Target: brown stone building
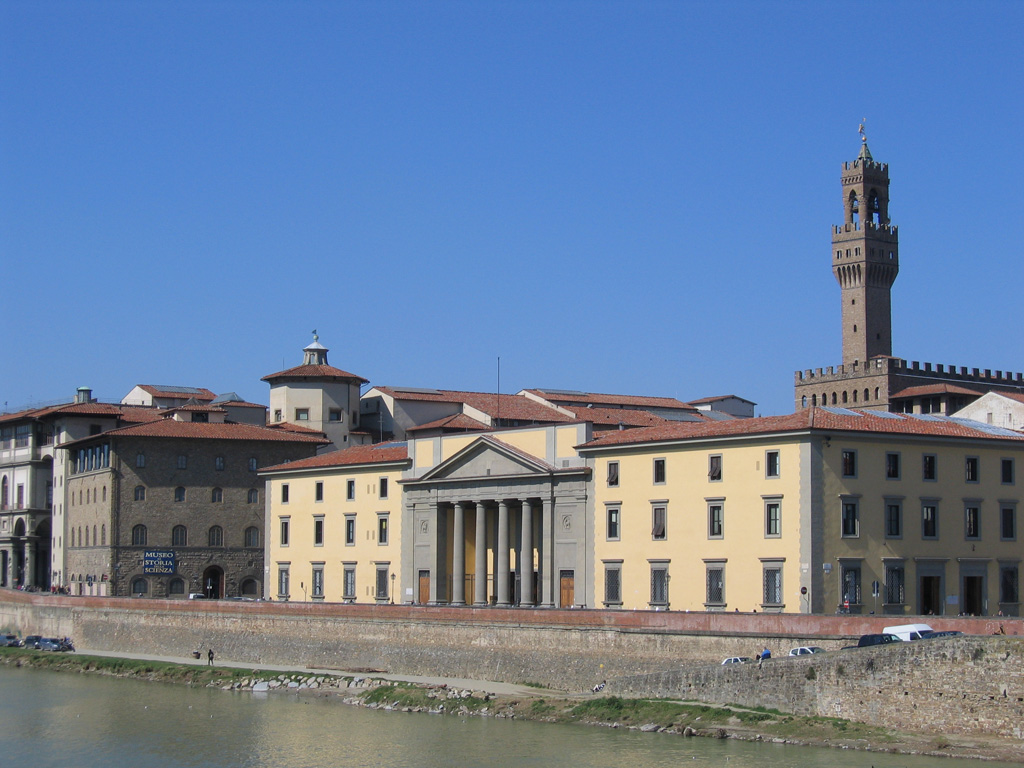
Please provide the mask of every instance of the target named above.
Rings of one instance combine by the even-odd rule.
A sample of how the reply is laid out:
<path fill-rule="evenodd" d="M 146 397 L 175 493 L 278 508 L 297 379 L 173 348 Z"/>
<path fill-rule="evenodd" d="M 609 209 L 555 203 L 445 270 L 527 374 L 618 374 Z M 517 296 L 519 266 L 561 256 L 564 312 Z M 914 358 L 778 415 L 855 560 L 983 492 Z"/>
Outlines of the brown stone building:
<path fill-rule="evenodd" d="M 843 163 L 841 178 L 844 222 L 832 230 L 832 269 L 841 290 L 842 365 L 795 372 L 795 405 L 797 410 L 815 406 L 836 406 L 921 414 L 951 414 L 989 391 L 1024 393 L 1024 374 L 910 361 L 892 356 L 891 289 L 899 270 L 898 231 L 889 219 L 889 176 L 887 164 L 875 162 L 865 140 L 856 161 Z"/>
<path fill-rule="evenodd" d="M 264 577 L 264 483 L 257 473 L 263 467 L 312 456 L 326 441 L 322 436 L 223 421 L 223 411 L 212 407 L 174 410 L 158 421 L 119 428 L 64 444 L 71 467 L 67 482 L 66 533 L 66 579 L 74 594 L 129 595 L 180 597 L 199 592 L 209 598 L 262 595 Z"/>

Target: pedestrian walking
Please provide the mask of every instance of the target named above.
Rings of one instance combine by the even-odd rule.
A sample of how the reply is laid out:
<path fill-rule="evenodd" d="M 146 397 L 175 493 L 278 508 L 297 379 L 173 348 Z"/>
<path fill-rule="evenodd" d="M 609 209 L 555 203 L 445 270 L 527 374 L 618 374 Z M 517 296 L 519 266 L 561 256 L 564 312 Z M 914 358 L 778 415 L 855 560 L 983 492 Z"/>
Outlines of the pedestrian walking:
<path fill-rule="evenodd" d="M 214 652 L 211 647 L 209 650 L 208 648 L 208 664 L 209 666 L 213 666 L 214 660 Z"/>

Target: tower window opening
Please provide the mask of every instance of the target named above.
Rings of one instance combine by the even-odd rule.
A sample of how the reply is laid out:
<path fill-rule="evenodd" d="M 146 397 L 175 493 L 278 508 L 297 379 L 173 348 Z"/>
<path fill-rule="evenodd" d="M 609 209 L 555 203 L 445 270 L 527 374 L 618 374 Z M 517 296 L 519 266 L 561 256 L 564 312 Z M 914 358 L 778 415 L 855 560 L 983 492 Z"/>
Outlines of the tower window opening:
<path fill-rule="evenodd" d="M 848 402 L 848 394 L 845 390 L 842 393 L 842 403 L 845 404 Z"/>
<path fill-rule="evenodd" d="M 858 226 L 860 221 L 859 202 L 857 195 L 855 191 L 851 191 L 850 196 L 850 222 L 857 226 Z"/>
<path fill-rule="evenodd" d="M 853 327 L 853 332 L 856 333 L 857 331 L 857 326 L 855 323 Z"/>
<path fill-rule="evenodd" d="M 857 390 L 853 390 L 852 394 L 852 398 L 854 403 L 858 402 L 858 392 Z"/>
<path fill-rule="evenodd" d="M 832 404 L 835 405 L 837 404 L 837 395 L 834 391 L 832 394 Z"/>
<path fill-rule="evenodd" d="M 863 392 L 863 399 L 865 402 L 869 401 L 869 389 L 865 388 Z"/>
<path fill-rule="evenodd" d="M 869 201 L 866 221 L 869 221 L 877 224 L 880 223 L 880 206 L 878 196 L 876 192 L 872 191 L 869 197 Z"/>

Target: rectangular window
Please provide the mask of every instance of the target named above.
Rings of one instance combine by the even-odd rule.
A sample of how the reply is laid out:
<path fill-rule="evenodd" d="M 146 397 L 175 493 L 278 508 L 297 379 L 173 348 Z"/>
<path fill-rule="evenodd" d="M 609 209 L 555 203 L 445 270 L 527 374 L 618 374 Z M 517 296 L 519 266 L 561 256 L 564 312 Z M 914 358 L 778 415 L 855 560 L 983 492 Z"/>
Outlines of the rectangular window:
<path fill-rule="evenodd" d="M 930 454 L 925 454 L 923 457 L 923 468 L 922 472 L 923 480 L 928 481 L 935 481 L 937 478 L 937 456 Z"/>
<path fill-rule="evenodd" d="M 323 599 L 324 595 L 324 569 L 322 564 L 312 566 L 312 582 L 311 597 L 314 599 Z"/>
<path fill-rule="evenodd" d="M 137 468 L 144 468 L 146 464 L 146 458 L 144 453 L 138 453 L 136 457 L 136 464 L 135 464 Z"/>
<path fill-rule="evenodd" d="M 722 538 L 724 529 L 724 520 L 723 505 L 720 503 L 711 503 L 708 507 L 708 534 L 709 538 Z"/>
<path fill-rule="evenodd" d="M 967 457 L 965 460 L 965 481 L 974 483 L 979 481 L 979 459 L 976 457 Z"/>
<path fill-rule="evenodd" d="M 667 507 L 660 505 L 656 505 L 652 507 L 652 539 L 658 541 L 662 541 L 667 539 Z"/>
<path fill-rule="evenodd" d="M 765 564 L 763 567 L 763 607 L 778 607 L 783 606 L 782 568 L 779 564 Z"/>
<path fill-rule="evenodd" d="M 388 482 L 388 477 L 380 477 L 379 480 L 379 499 L 387 499 L 389 491 Z"/>
<path fill-rule="evenodd" d="M 342 409 L 329 409 L 329 422 L 342 422 Z"/>
<path fill-rule="evenodd" d="M 177 460 L 177 467 L 179 470 L 183 470 L 187 468 L 187 455 L 178 455 Z"/>
<path fill-rule="evenodd" d="M 842 503 L 842 537 L 859 537 L 859 511 L 858 502 L 854 500 L 844 500 Z"/>
<path fill-rule="evenodd" d="M 765 537 L 777 537 L 781 536 L 781 503 L 778 501 L 765 501 Z"/>
<path fill-rule="evenodd" d="M 355 546 L 356 530 L 356 520 L 354 515 L 346 515 L 345 520 L 345 546 Z"/>
<path fill-rule="evenodd" d="M 938 537 L 938 533 L 937 526 L 938 522 L 937 517 L 937 506 L 933 504 L 924 504 L 922 507 L 922 537 L 928 539 L 933 539 Z"/>
<path fill-rule="evenodd" d="M 389 516 L 386 514 L 378 514 L 378 545 L 387 545 L 389 542 Z"/>
<path fill-rule="evenodd" d="M 1019 574 L 1017 565 L 1000 565 L 1000 603 L 1019 603 Z"/>
<path fill-rule="evenodd" d="M 290 522 L 290 518 L 280 518 L 280 546 L 284 547 L 289 546 Z"/>
<path fill-rule="evenodd" d="M 343 599 L 348 600 L 356 600 L 356 574 L 355 565 L 345 564 L 343 572 Z"/>
<path fill-rule="evenodd" d="M 356 492 L 356 485 L 355 480 L 351 479 L 347 480 L 346 487 L 346 496 L 347 500 L 354 500 Z"/>
<path fill-rule="evenodd" d="M 1003 458 L 1001 461 L 1001 480 L 1002 484 L 1014 484 L 1014 460 L 1011 458 Z"/>
<path fill-rule="evenodd" d="M 607 507 L 606 514 L 607 519 L 606 532 L 606 540 L 620 540 L 620 507 L 615 506 L 613 507 Z"/>
<path fill-rule="evenodd" d="M 725 604 L 724 575 L 725 570 L 724 565 L 718 564 L 706 566 L 706 596 L 705 605 L 708 607 L 723 607 Z"/>
<path fill-rule="evenodd" d="M 295 410 L 295 417 L 296 421 L 309 421 L 309 408 L 300 408 Z"/>
<path fill-rule="evenodd" d="M 389 595 L 388 577 L 389 577 L 389 565 L 378 565 L 376 569 L 375 590 L 375 599 L 379 601 L 383 601 L 388 599 Z"/>
<path fill-rule="evenodd" d="M 709 463 L 708 476 L 710 481 L 722 481 L 722 455 L 711 455 L 709 458 Z"/>
<path fill-rule="evenodd" d="M 905 570 L 903 565 L 887 565 L 885 571 L 885 603 L 889 604 L 900 605 L 905 603 Z"/>
<path fill-rule="evenodd" d="M 248 467 L 249 471 L 253 472 L 257 471 L 258 467 L 258 461 L 256 457 L 251 457 L 248 461 Z"/>
<path fill-rule="evenodd" d="M 324 498 L 324 486 L 322 481 L 317 481 L 315 484 L 315 502 L 322 502 Z"/>
<path fill-rule="evenodd" d="M 1001 540 L 1008 541 L 1016 540 L 1016 521 L 1015 508 L 1010 506 L 1005 506 L 1001 508 L 1000 517 L 1000 522 Z"/>
<path fill-rule="evenodd" d="M 885 536 L 888 538 L 902 538 L 902 506 L 901 502 L 893 500 L 887 500 L 885 508 Z"/>
<path fill-rule="evenodd" d="M 842 471 L 843 477 L 851 478 L 857 476 L 857 455 L 855 450 L 843 450 L 841 455 Z"/>
<path fill-rule="evenodd" d="M 605 587 L 604 604 L 607 606 L 622 605 L 621 580 L 621 563 L 605 564 Z"/>
<path fill-rule="evenodd" d="M 850 605 L 859 605 L 861 602 L 861 567 L 859 563 L 857 564 L 843 564 L 841 567 L 841 581 L 843 589 L 842 600 Z"/>
<path fill-rule="evenodd" d="M 900 453 L 891 452 L 886 454 L 885 463 L 886 479 L 900 479 Z"/>
<path fill-rule="evenodd" d="M 281 484 L 281 503 L 289 503 L 289 484 Z"/>
<path fill-rule="evenodd" d="M 223 456 L 215 457 L 215 471 L 223 471 L 225 467 L 225 460 Z"/>
<path fill-rule="evenodd" d="M 664 484 L 666 481 L 666 475 L 665 458 L 656 458 L 653 462 L 653 480 L 654 484 Z"/>
<path fill-rule="evenodd" d="M 980 526 L 981 522 L 980 515 L 980 507 L 969 505 L 965 507 L 965 537 L 969 540 L 981 539 L 981 533 Z"/>
<path fill-rule="evenodd" d="M 279 566 L 278 573 L 278 598 L 285 598 L 289 597 L 290 580 L 289 567 L 287 566 Z"/>
<path fill-rule="evenodd" d="M 765 457 L 766 478 L 778 478 L 780 475 L 780 451 L 767 451 Z"/>
<path fill-rule="evenodd" d="M 668 603 L 668 580 L 669 576 L 667 566 L 663 565 L 652 565 L 651 570 L 651 591 L 650 606 L 666 606 Z"/>
<path fill-rule="evenodd" d="M 324 542 L 324 519 L 322 516 L 314 518 L 313 532 L 314 544 L 316 546 L 323 546 Z"/>
<path fill-rule="evenodd" d="M 616 461 L 612 461 L 608 463 L 607 470 L 607 483 L 608 487 L 617 487 L 619 484 L 619 463 Z"/>

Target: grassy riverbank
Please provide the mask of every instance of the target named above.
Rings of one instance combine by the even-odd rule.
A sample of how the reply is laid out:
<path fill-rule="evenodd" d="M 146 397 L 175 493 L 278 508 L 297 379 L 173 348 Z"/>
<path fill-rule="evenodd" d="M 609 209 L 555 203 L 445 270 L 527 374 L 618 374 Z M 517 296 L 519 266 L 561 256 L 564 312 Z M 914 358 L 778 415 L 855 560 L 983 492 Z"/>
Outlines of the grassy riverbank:
<path fill-rule="evenodd" d="M 503 696 L 439 685 L 423 685 L 392 681 L 372 676 L 310 674 L 174 663 L 81 654 L 49 653 L 23 649 L 0 648 L 0 664 L 242 691 L 263 690 L 337 698 L 345 704 L 395 711 L 505 718 L 630 729 L 689 737 L 727 738 L 887 752 L 992 759 L 1024 763 L 1024 744 L 997 739 L 955 738 L 950 736 L 903 733 L 836 718 L 800 717 L 777 711 L 730 706 L 723 707 L 660 699 L 627 699 L 614 696 L 571 696 L 539 688 L 533 695 Z"/>

